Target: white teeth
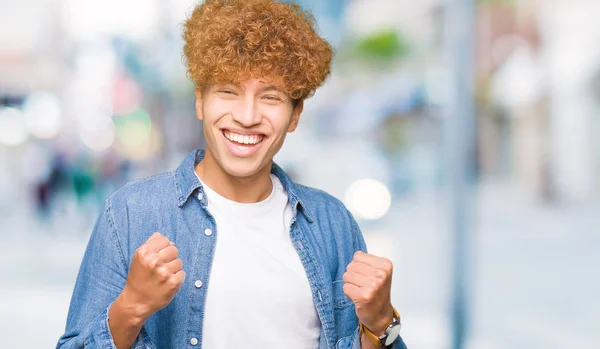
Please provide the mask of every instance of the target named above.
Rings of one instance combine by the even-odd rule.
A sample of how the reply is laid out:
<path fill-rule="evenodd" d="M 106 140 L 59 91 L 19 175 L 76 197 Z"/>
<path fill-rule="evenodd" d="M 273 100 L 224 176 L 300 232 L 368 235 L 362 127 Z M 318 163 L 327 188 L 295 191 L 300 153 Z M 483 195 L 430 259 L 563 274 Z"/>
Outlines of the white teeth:
<path fill-rule="evenodd" d="M 256 135 L 242 135 L 231 132 L 226 131 L 224 134 L 226 138 L 232 141 L 243 144 L 250 144 L 252 145 L 260 143 L 261 140 L 262 142 L 262 136 Z"/>

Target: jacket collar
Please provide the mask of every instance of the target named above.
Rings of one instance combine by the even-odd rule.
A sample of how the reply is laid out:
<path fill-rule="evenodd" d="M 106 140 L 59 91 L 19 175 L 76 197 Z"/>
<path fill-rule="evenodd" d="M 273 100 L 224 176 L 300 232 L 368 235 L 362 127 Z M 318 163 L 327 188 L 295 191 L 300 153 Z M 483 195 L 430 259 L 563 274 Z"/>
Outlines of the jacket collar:
<path fill-rule="evenodd" d="M 198 193 L 205 194 L 200 182 L 194 172 L 195 166 L 204 158 L 205 152 L 203 149 L 196 149 L 186 156 L 176 171 L 175 176 L 175 183 L 178 205 L 180 207 L 184 206 L 191 195 L 197 191 L 196 196 Z M 295 218 L 297 211 L 302 211 L 305 216 L 310 222 L 314 221 L 312 212 L 307 208 L 305 204 L 308 200 L 305 194 L 306 188 L 293 182 L 283 170 L 283 169 L 273 162 L 271 173 L 277 176 L 286 190 Z M 207 206 L 206 196 L 202 195 L 200 200 L 203 206 Z"/>

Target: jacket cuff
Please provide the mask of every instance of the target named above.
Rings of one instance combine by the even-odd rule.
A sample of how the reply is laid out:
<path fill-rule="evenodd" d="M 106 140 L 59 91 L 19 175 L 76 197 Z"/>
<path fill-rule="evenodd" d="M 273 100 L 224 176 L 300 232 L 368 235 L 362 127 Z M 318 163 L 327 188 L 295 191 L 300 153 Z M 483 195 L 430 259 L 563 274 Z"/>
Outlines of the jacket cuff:
<path fill-rule="evenodd" d="M 114 343 L 114 340 L 110 331 L 108 314 L 113 303 L 110 303 L 98 317 L 88 326 L 85 337 L 85 347 L 89 347 L 107 349 L 117 349 Z M 156 347 L 148 337 L 144 329 L 142 328 L 131 349 L 156 349 Z"/>

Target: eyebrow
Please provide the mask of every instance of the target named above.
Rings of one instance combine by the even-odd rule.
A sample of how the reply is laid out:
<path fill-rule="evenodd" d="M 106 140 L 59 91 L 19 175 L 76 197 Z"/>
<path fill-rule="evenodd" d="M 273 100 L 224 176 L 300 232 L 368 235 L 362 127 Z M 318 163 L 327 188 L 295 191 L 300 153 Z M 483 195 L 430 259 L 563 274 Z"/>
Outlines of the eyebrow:
<path fill-rule="evenodd" d="M 270 85 L 258 91 L 262 93 L 272 91 L 279 92 L 285 94 L 287 94 L 285 92 L 276 86 L 274 85 Z M 226 83 L 221 85 L 225 87 L 230 86 L 234 86 L 243 90 L 245 90 L 245 88 L 243 85 L 234 83 Z"/>
<path fill-rule="evenodd" d="M 277 87 L 273 85 L 272 85 L 270 86 L 269 86 L 261 90 L 261 92 L 274 91 L 284 93 L 284 92 Z"/>

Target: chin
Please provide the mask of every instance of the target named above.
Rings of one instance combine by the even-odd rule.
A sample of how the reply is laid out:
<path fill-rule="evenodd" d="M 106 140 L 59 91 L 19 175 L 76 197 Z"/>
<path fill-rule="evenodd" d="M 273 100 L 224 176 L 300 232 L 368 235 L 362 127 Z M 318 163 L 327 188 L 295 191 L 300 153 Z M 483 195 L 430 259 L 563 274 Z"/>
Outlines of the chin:
<path fill-rule="evenodd" d="M 225 161 L 227 162 L 220 164 L 223 169 L 229 176 L 239 178 L 245 178 L 250 177 L 260 172 L 262 168 L 259 163 L 250 162 L 244 161 Z"/>

